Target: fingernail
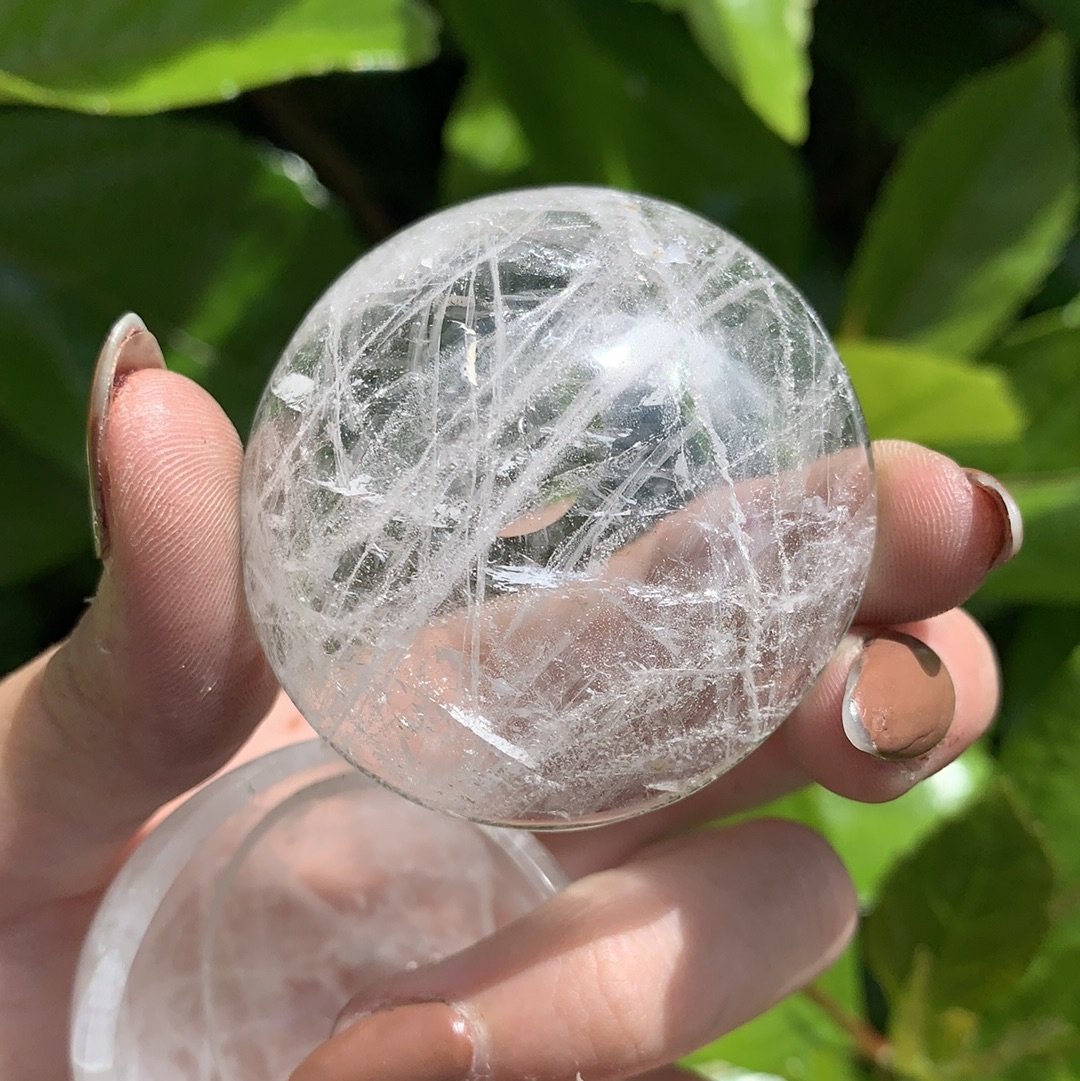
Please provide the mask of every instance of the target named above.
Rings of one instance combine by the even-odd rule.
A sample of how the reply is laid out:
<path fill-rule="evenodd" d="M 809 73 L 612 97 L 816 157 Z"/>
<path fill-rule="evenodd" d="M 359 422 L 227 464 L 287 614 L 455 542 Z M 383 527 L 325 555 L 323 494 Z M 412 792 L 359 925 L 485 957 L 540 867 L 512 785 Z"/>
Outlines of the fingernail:
<path fill-rule="evenodd" d="M 309 1056 L 291 1075 L 290 1081 L 464 1081 L 473 1073 L 474 1047 L 470 1028 L 460 1011 L 442 1001 L 397 1006 L 371 1013 L 338 1033 Z"/>
<path fill-rule="evenodd" d="M 925 754 L 941 741 L 948 730 L 955 712 L 955 691 L 949 672 L 935 652 L 916 638 L 897 632 L 886 632 L 866 639 L 849 672 L 842 707 L 844 730 L 850 742 L 861 751 L 886 759 L 910 759 Z"/>
<path fill-rule="evenodd" d="M 108 496 L 108 471 L 104 453 L 106 428 L 113 396 L 126 377 L 136 370 L 152 368 L 165 369 L 165 363 L 159 345 L 136 314 L 127 313 L 112 326 L 97 360 L 92 383 L 87 428 L 87 456 L 92 526 L 96 554 L 100 558 L 107 556 L 109 544 Z"/>
<path fill-rule="evenodd" d="M 982 471 L 966 468 L 965 473 L 974 489 L 988 499 L 999 521 L 1001 530 L 1001 541 L 997 552 L 988 569 L 993 569 L 1010 561 L 1021 549 L 1023 542 L 1023 522 L 1020 509 L 1015 500 L 1005 487 L 994 477 Z"/>

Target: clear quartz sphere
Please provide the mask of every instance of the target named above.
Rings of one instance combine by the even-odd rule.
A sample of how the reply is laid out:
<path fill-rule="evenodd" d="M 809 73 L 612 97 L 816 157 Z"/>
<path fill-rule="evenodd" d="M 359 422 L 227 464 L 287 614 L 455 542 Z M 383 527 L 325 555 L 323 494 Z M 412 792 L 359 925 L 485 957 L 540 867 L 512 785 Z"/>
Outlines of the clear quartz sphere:
<path fill-rule="evenodd" d="M 820 322 L 799 293 L 757 254 L 715 224 L 663 201 L 600 188 L 555 187 L 496 195 L 440 212 L 402 232 L 357 261 L 310 311 L 269 379 L 248 444 L 243 484 L 244 564 L 250 610 L 272 666 L 303 715 L 347 760 L 412 800 L 478 821 L 541 828 L 581 826 L 624 818 L 686 796 L 732 767 L 772 732 L 808 690 L 853 618 L 868 569 L 875 525 L 873 474 L 864 424 L 850 381 Z"/>

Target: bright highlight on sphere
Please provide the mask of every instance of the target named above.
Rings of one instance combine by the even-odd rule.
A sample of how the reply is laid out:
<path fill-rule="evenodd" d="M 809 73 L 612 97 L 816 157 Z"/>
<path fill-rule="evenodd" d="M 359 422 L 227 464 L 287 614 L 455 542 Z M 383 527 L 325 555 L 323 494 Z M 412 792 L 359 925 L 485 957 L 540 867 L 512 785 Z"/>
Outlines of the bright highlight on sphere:
<path fill-rule="evenodd" d="M 804 695 L 850 623 L 866 576 L 874 535 L 874 491 L 865 428 L 850 382 L 819 321 L 796 290 L 752 250 L 717 226 L 668 203 L 600 188 L 546 188 L 489 197 L 436 214 L 387 241 L 354 264 L 315 305 L 290 342 L 263 395 L 249 444 L 243 483 L 244 561 L 249 604 L 259 635 L 282 685 L 314 728 L 356 766 L 419 803 L 485 822 L 554 828 L 610 821 L 682 798 L 726 771 L 769 735 Z"/>

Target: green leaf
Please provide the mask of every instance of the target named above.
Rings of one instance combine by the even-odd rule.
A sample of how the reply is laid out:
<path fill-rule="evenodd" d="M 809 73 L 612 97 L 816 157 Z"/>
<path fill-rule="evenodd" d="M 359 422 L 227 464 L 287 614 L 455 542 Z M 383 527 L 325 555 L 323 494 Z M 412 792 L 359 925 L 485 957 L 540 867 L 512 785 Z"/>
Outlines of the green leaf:
<path fill-rule="evenodd" d="M 530 154 L 526 139 L 513 113 L 482 78 L 475 75 L 467 79 L 444 129 L 444 142 L 448 151 L 467 158 L 475 165 L 492 173 L 502 175 L 508 174 L 526 165 Z"/>
<path fill-rule="evenodd" d="M 993 623 L 992 634 L 1001 662 L 1004 695 L 996 726 L 998 738 L 1007 746 L 1014 727 L 1028 725 L 1047 685 L 1058 673 L 1075 647 L 1080 644 L 1080 606 L 1065 606 L 1027 605 L 1021 610 L 1011 614 L 1009 619 Z"/>
<path fill-rule="evenodd" d="M 898 1001 L 913 974 L 914 959 L 923 951 L 929 966 L 926 993 L 934 1010 L 956 1007 L 979 1009 L 1001 998 L 1018 983 L 1047 934 L 1054 881 L 1048 855 L 1012 798 L 996 787 L 959 817 L 943 826 L 923 846 L 896 867 L 880 890 L 878 902 L 863 924 L 864 953 L 873 974 L 893 1002 Z"/>
<path fill-rule="evenodd" d="M 1080 939 L 1059 923 L 1053 930 L 1040 955 L 1029 970 L 1017 991 L 984 1018 L 984 1031 L 991 1045 L 1028 1038 L 1034 1033 L 1057 1034 L 1059 1046 L 1042 1049 L 1042 1053 L 1025 1055 L 1024 1060 L 1008 1070 L 980 1076 L 1006 1077 L 1008 1081 L 1074 1081 L 1080 1073 L 1080 998 L 1077 994 L 1077 974 L 1080 970 Z"/>
<path fill-rule="evenodd" d="M 1056 261 L 1070 233 L 1077 200 L 1077 151 L 1069 102 L 1069 74 L 1066 49 L 1058 38 L 1050 38 L 1009 64 L 971 80 L 952 95 L 915 131 L 902 153 L 872 215 L 854 264 L 843 335 L 905 339 L 941 353 L 967 355 L 983 350 L 1038 285 Z"/>
<path fill-rule="evenodd" d="M 902 141 L 916 124 L 963 79 L 1015 55 L 1029 44 L 1038 28 L 1035 19 L 1011 3 L 994 0 L 914 0 L 881 4 L 858 0 L 828 0 L 815 7 L 814 65 L 822 75 L 817 96 L 817 124 L 826 132 L 850 114 L 860 126 L 858 132 L 844 131 L 844 144 L 856 148 L 855 169 L 876 168 L 872 161 L 877 149 L 871 133 L 861 129 L 869 119 L 891 143 Z"/>
<path fill-rule="evenodd" d="M 1028 6 L 1046 18 L 1048 22 L 1058 27 L 1069 34 L 1076 41 L 1080 41 L 1080 5 L 1074 0 L 1027 0 Z"/>
<path fill-rule="evenodd" d="M 81 444 L 88 388 L 94 357 L 109 326 L 124 310 L 135 309 L 162 341 L 170 367 L 201 379 L 244 431 L 268 371 L 306 308 L 355 253 L 341 219 L 325 207 L 324 193 L 304 177 L 302 163 L 257 149 L 222 130 L 167 119 L 104 120 L 59 113 L 14 111 L 0 116 L 0 357 L 0 421 L 21 448 L 8 454 L 8 462 L 27 456 L 11 495 L 5 489 L 7 543 L 20 551 L 5 553 L 4 581 L 35 574 L 89 544 Z M 40 487 L 52 508 L 39 523 L 32 509 Z M 62 531 L 48 523 L 77 506 L 78 524 L 67 518 Z"/>
<path fill-rule="evenodd" d="M 1038 825 L 1060 868 L 1068 880 L 1080 886 L 1080 847 L 1077 843 L 1077 831 L 1080 820 L 1080 729 L 1076 709 L 1080 701 L 1080 650 L 1078 646 L 1031 705 L 1024 720 L 1010 731 L 1002 752 L 1001 767 Z"/>
<path fill-rule="evenodd" d="M 123 310 L 136 310 L 161 340 L 171 366 L 204 380 L 243 427 L 271 365 L 305 309 L 356 252 L 342 220 L 326 208 L 324 193 L 305 175 L 303 163 L 255 148 L 223 130 L 166 119 L 102 120 L 38 112 L 15 112 L 0 116 L 0 266 L 14 267 L 24 284 L 95 324 L 95 344 Z M 78 402 L 78 414 L 62 421 L 79 429 L 93 353 L 85 354 L 80 371 L 61 376 L 80 390 L 55 403 L 58 410 Z M 33 382 L 35 374 L 26 361 L 17 363 L 23 378 Z M 63 160 L 63 170 L 49 167 Z"/>
<path fill-rule="evenodd" d="M 1016 1067 L 1038 1061 L 1045 1066 L 1050 1058 L 1070 1053 L 1076 1047 L 1075 1032 L 1062 1018 L 1029 1015 L 1020 1020 L 1010 1017 L 1004 1025 L 986 1024 L 984 1016 L 962 1007 L 935 1008 L 931 997 L 933 961 L 926 949 L 918 948 L 911 974 L 890 1017 L 889 1030 L 893 1052 L 893 1065 L 897 1076 L 918 1081 L 1002 1079 Z"/>
<path fill-rule="evenodd" d="M 1080 311 L 1069 307 L 1027 320 L 1014 329 L 999 346 L 987 354 L 987 361 L 1006 371 L 1017 398 L 1022 402 L 1031 422 L 1025 438 L 1005 453 L 997 470 L 1029 473 L 1052 471 L 1080 467 L 1080 351 Z"/>
<path fill-rule="evenodd" d="M 808 787 L 742 817 L 784 817 L 803 822 L 823 834 L 838 852 L 864 901 L 873 898 L 880 881 L 900 857 L 911 850 L 943 820 L 976 798 L 989 774 L 989 761 L 983 748 L 976 746 L 938 774 L 889 804 L 867 805 L 847 800 L 818 787 Z M 796 995 L 753 1021 L 696 1053 L 690 1060 L 695 1069 L 722 1078 L 725 1065 L 801 1081 L 857 1081 L 862 1077 L 847 1040 L 817 1006 Z M 827 993 L 853 1015 L 863 1014 L 859 966 L 853 949 L 819 983 Z"/>
<path fill-rule="evenodd" d="M 995 1039 L 983 1046 L 947 1058 L 951 1076 L 980 1081 L 985 1078 L 1016 1078 L 1019 1071 L 1046 1081 L 1057 1075 L 1046 1072 L 1074 1058 L 1080 1048 L 1080 1040 L 1074 1027 L 1060 1018 L 1023 1018 L 1006 1027 Z M 1076 1075 L 1070 1072 L 1067 1076 L 1071 1081 Z"/>
<path fill-rule="evenodd" d="M 515 183 L 601 183 L 650 193 L 676 201 L 728 226 L 782 267 L 797 267 L 805 248 L 807 213 L 805 181 L 797 155 L 763 127 L 701 54 L 682 20 L 649 4 L 628 4 L 623 0 L 536 0 L 527 8 L 483 0 L 446 0 L 443 6 L 449 27 L 469 60 L 471 74 L 488 88 L 488 110 L 508 111 L 531 152 L 528 168 L 514 175 Z M 476 190 L 455 189 L 456 197 L 476 195 L 506 183 L 501 176 L 478 175 Z M 459 127 L 457 148 L 482 159 L 481 133 L 463 148 Z"/>
<path fill-rule="evenodd" d="M 1017 501 L 1023 515 L 1025 536 L 1023 549 L 1017 558 L 994 572 L 979 592 L 979 600 L 985 603 L 1006 601 L 1058 605 L 1080 605 L 1080 576 L 1077 572 L 1077 538 L 1080 534 L 1080 469 L 1044 478 L 1005 477 L 1006 485 Z"/>
<path fill-rule="evenodd" d="M 811 32 L 811 0 L 758 0 L 749 4 L 739 0 L 659 0 L 661 6 L 682 11 L 695 38 L 705 54 L 737 87 L 747 103 L 773 131 L 790 143 L 802 143 L 806 138 L 809 122 L 806 97 L 811 78 L 810 62 L 807 53 Z"/>
<path fill-rule="evenodd" d="M 84 482 L 76 483 L 46 460 L 36 455 L 0 427 L 0 477 L 4 477 L 4 527 L 0 531 L 0 589 L 34 578 L 47 569 L 71 558 L 90 544 L 89 505 Z"/>
<path fill-rule="evenodd" d="M 937 445 L 954 445 L 958 443 L 1005 443 L 1018 437 L 1024 428 L 1024 415 L 1004 375 L 995 368 L 901 344 L 858 340 L 838 342 L 838 349 L 855 385 L 869 428 L 875 438 L 900 438 Z"/>
<path fill-rule="evenodd" d="M 248 0 L 245 4 L 204 0 L 166 4 L 135 0 L 95 0 L 91 3 L 72 3 L 67 0 L 12 0 L 0 15 L 0 98 L 95 113 L 148 113 L 231 98 L 245 89 L 323 72 L 396 69 L 430 60 L 437 52 L 438 22 L 421 0 L 367 0 L 359 5 L 348 0 Z"/>
<path fill-rule="evenodd" d="M 46 615 L 38 601 L 25 586 L 0 588 L 0 673 L 8 673 L 27 661 L 32 654 L 32 647 L 28 649 L 28 643 L 45 644 L 45 633 Z"/>
<path fill-rule="evenodd" d="M 986 784 L 992 768 L 985 747 L 977 744 L 940 772 L 893 801 L 877 804 L 861 804 L 816 786 L 808 787 L 765 806 L 747 817 L 768 816 L 794 819 L 814 828 L 826 838 L 841 857 L 863 901 L 872 901 L 881 882 L 899 859 L 913 849 L 947 817 L 956 814 L 977 796 Z"/>
<path fill-rule="evenodd" d="M 466 79 L 443 129 L 444 156 L 440 180 L 444 202 L 452 203 L 464 201 L 478 192 L 515 185 L 515 176 L 530 164 L 532 151 L 514 113 L 479 71 L 474 69 Z"/>
<path fill-rule="evenodd" d="M 26 276 L 19 268 L 0 263 L 0 348 L 7 360 L 0 364 L 0 423 L 27 446 L 85 486 L 85 440 L 81 418 L 85 412 L 89 388 L 89 362 L 101 345 L 93 322 L 70 298 L 64 302 L 35 278 Z"/>

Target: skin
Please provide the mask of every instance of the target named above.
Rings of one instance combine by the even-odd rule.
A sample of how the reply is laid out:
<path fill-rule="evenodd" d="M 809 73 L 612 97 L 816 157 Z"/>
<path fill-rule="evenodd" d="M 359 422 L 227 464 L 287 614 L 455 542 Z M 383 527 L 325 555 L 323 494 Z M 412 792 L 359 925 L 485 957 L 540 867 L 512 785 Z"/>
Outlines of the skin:
<path fill-rule="evenodd" d="M 800 826 L 766 821 L 684 835 L 684 831 L 813 782 L 865 802 L 892 799 L 948 763 L 983 733 L 997 707 L 999 687 L 993 651 L 981 629 L 959 609 L 998 559 L 1009 538 L 998 506 L 949 459 L 910 444 L 884 443 L 875 448 L 880 488 L 878 548 L 857 626 L 901 630 L 932 647 L 950 674 L 956 697 L 953 719 L 936 745 L 916 758 L 890 762 L 856 749 L 844 736 L 840 705 L 856 645 L 848 641 L 786 724 L 736 769 L 690 799 L 623 824 L 545 839 L 576 882 L 535 913 L 467 952 L 385 988 L 385 1001 L 452 1000 L 466 1017 L 493 1078 L 632 1078 L 673 1081 L 686 1075 L 664 1064 L 740 1023 L 814 977 L 840 953 L 856 925 L 856 901 L 849 879 L 829 846 Z M 167 808 L 223 767 L 311 733 L 276 687 L 255 640 L 242 601 L 238 551 L 239 438 L 215 402 L 194 383 L 154 368 L 132 372 L 115 387 L 97 456 L 109 530 L 99 591 L 68 641 L 0 681 L 0 1076 L 9 1081 L 63 1081 L 66 1076 L 66 1011 L 77 954 L 96 904 L 126 853 Z M 902 694 L 890 707 L 899 714 L 908 708 Z M 312 1078 L 332 1077 L 317 1061 Z"/>

